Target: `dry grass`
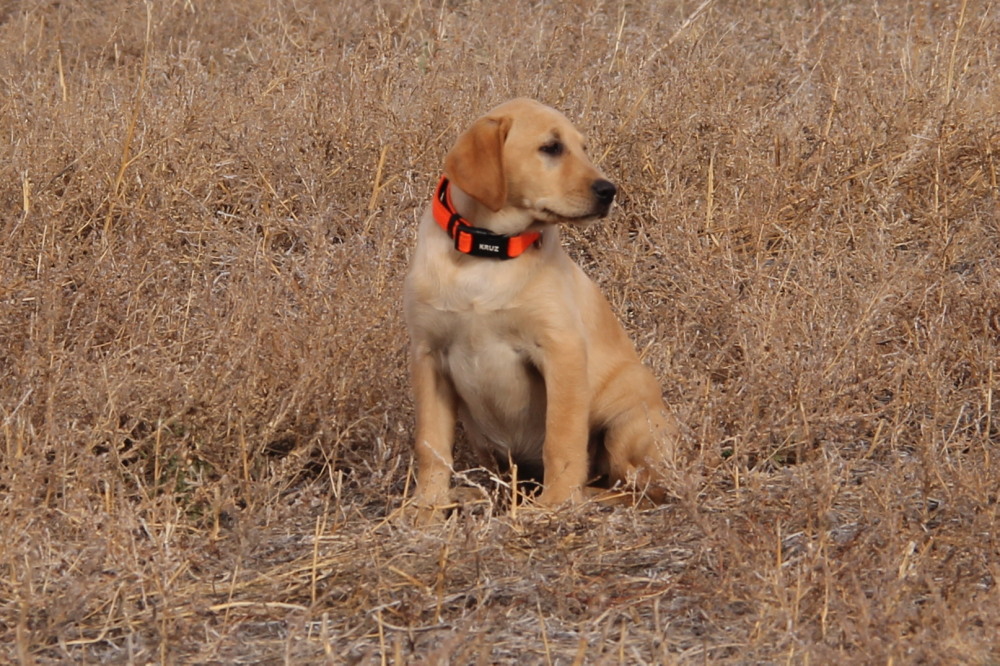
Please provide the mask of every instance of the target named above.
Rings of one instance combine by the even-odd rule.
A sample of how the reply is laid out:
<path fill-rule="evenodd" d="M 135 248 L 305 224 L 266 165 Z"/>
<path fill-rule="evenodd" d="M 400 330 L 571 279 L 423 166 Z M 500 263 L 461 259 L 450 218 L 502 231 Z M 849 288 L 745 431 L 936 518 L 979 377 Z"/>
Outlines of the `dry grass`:
<path fill-rule="evenodd" d="M 178 0 L 0 3 L 0 598 L 0 662 L 330 663 L 997 663 L 1000 659 L 1000 411 L 1000 221 L 997 180 L 1000 157 L 1000 8 L 993 2 L 574 2 Z M 589 132 L 600 162 L 624 193 L 610 220 L 567 238 L 571 250 L 605 289 L 688 428 L 691 481 L 672 503 L 654 510 L 584 508 L 558 515 L 512 515 L 501 503 L 465 513 L 439 530 L 415 531 L 392 519 L 407 486 L 412 418 L 398 301 L 417 219 L 458 129 L 493 104 L 516 95 L 534 96 L 565 111 Z"/>

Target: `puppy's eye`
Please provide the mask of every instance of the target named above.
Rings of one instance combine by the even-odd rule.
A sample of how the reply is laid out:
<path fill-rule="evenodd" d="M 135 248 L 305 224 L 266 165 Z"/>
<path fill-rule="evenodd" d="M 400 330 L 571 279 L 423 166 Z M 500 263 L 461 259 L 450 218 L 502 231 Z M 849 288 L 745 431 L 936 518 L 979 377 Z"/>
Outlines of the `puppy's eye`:
<path fill-rule="evenodd" d="M 565 147 L 561 141 L 557 140 L 553 140 L 539 147 L 540 152 L 552 157 L 557 157 L 563 154 Z"/>

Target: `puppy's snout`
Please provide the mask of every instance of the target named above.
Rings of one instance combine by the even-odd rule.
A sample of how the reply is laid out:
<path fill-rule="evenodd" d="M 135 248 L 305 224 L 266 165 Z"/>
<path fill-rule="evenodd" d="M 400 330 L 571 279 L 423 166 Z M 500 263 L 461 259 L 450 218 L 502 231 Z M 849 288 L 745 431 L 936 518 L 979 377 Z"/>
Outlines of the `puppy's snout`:
<path fill-rule="evenodd" d="M 617 192 L 616 186 L 611 182 L 605 179 L 598 179 L 592 183 L 591 188 L 599 205 L 606 207 L 610 206 Z"/>

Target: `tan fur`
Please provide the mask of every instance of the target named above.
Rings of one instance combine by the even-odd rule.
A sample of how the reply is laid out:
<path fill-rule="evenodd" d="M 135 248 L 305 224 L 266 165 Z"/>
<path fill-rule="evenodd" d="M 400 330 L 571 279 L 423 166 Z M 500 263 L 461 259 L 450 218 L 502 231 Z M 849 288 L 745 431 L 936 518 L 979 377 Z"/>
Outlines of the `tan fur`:
<path fill-rule="evenodd" d="M 411 340 L 412 381 L 416 399 L 417 424 L 414 451 L 418 469 L 415 499 L 421 523 L 435 519 L 449 502 L 456 420 L 460 418 L 475 444 L 498 459 L 544 467 L 543 489 L 538 502 L 549 507 L 581 499 L 591 474 L 606 475 L 610 483 L 630 483 L 643 488 L 660 480 L 657 472 L 671 461 L 678 428 L 664 405 L 658 385 L 650 371 L 642 365 L 630 341 L 597 287 L 567 255 L 559 241 L 559 224 L 580 222 L 605 216 L 610 200 L 595 193 L 602 187 L 614 189 L 585 154 L 583 137 L 561 113 L 531 100 L 517 99 L 498 106 L 461 135 L 444 163 L 456 209 L 474 225 L 509 235 L 529 229 L 542 231 L 541 243 L 513 260 L 464 256 L 454 249 L 452 240 L 436 223 L 429 208 L 424 214 L 404 294 L 405 314 Z M 594 450 L 592 434 L 603 432 L 603 450 Z M 560 155 L 541 149 L 560 141 Z"/>

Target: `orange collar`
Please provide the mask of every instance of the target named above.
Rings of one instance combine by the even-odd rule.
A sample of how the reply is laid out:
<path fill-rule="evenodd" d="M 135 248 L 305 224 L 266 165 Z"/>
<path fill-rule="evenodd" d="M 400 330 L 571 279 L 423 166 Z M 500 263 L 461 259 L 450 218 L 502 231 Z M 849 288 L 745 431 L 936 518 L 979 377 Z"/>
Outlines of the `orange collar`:
<path fill-rule="evenodd" d="M 460 252 L 474 256 L 498 259 L 516 258 L 541 239 L 541 232 L 525 232 L 514 235 L 498 234 L 487 229 L 473 226 L 457 212 L 451 200 L 449 182 L 446 176 L 442 176 L 432 203 L 432 211 L 435 220 L 455 242 L 455 248 Z"/>

